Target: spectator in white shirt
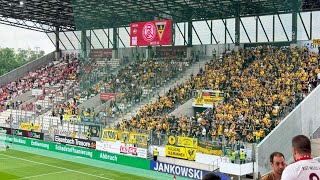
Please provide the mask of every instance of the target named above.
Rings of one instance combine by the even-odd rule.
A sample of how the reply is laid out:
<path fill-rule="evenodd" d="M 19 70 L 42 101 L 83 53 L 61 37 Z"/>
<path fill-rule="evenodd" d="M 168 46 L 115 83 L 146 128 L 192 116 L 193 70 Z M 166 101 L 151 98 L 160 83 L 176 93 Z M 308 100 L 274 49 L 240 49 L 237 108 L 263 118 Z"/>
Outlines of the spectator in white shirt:
<path fill-rule="evenodd" d="M 303 135 L 297 135 L 299 136 L 295 136 L 292 140 L 293 155 L 295 162 L 287 167 L 285 169 L 282 174 L 281 180 L 285 180 L 319 180 L 320 178 L 320 163 L 317 161 L 311 158 L 311 143 L 308 137 L 307 137 Z"/>

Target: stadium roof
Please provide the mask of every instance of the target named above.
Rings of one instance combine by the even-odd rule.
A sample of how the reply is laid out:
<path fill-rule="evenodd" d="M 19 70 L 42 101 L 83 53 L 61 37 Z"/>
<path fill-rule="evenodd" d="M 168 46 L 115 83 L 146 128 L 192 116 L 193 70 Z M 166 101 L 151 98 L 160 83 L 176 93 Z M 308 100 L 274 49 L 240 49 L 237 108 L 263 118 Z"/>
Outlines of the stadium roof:
<path fill-rule="evenodd" d="M 235 17 L 238 11 L 241 17 L 249 16 L 266 15 L 281 13 L 289 13 L 294 10 L 305 11 L 320 10 L 320 3 L 316 0 L 304 0 L 302 3 L 301 0 L 106 0 L 14 0 L 2 0 L 0 4 L 0 23 L 45 32 L 53 32 L 58 25 L 60 31 L 70 31 L 88 29 L 96 29 L 128 26 L 130 22 L 154 20 L 155 18 L 164 19 L 172 18 L 176 22 L 186 22 L 190 20 L 198 21 L 199 20 L 229 18 Z"/>

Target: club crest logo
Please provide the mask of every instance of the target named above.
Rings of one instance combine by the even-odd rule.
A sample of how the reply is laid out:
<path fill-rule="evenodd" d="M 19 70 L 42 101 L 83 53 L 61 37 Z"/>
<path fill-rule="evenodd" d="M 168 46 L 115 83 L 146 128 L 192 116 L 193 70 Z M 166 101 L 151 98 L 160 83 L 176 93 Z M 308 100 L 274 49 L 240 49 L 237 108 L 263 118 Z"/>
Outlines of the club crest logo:
<path fill-rule="evenodd" d="M 158 22 L 156 23 L 157 29 L 157 31 L 159 36 L 160 42 L 162 39 L 162 37 L 165 30 L 166 24 L 166 22 Z"/>
<path fill-rule="evenodd" d="M 142 32 L 142 36 L 145 41 L 150 42 L 155 38 L 156 34 L 156 28 L 154 24 L 152 23 L 146 23 L 143 28 Z"/>

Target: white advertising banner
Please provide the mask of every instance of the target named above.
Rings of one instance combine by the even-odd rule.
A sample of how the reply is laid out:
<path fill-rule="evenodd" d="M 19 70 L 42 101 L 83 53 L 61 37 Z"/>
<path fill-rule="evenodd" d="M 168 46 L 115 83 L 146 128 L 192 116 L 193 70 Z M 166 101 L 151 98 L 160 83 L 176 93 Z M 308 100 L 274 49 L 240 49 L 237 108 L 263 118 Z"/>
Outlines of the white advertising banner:
<path fill-rule="evenodd" d="M 106 142 L 97 141 L 96 144 L 96 149 L 101 151 L 105 151 L 107 152 L 120 154 L 120 151 L 121 143 L 114 142 L 110 142 L 104 141 Z"/>
<path fill-rule="evenodd" d="M 133 147 L 131 146 L 121 146 L 120 149 L 120 153 L 127 154 L 125 155 L 135 156 L 143 158 L 147 158 L 147 149 Z"/>
<path fill-rule="evenodd" d="M 115 142 L 101 141 L 97 141 L 96 144 L 96 149 L 102 151 L 110 152 L 111 153 L 124 154 L 130 156 L 134 156 L 142 158 L 147 158 L 147 149 L 133 147 L 132 145 L 127 145 L 127 146 L 119 141 Z"/>

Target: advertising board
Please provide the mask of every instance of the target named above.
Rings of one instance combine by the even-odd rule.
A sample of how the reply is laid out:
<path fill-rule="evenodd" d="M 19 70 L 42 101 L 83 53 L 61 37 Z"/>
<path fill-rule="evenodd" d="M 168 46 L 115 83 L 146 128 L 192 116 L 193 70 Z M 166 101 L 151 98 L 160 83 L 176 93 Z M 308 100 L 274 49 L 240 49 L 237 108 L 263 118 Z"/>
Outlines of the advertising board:
<path fill-rule="evenodd" d="M 54 142 L 58 142 L 58 143 L 70 145 L 83 147 L 87 148 L 96 149 L 96 141 L 94 141 L 83 139 L 76 138 L 70 137 L 59 135 L 55 135 L 54 138 Z"/>
<path fill-rule="evenodd" d="M 43 140 L 44 138 L 44 133 L 31 131 L 24 130 L 11 128 L 4 127 L 0 127 L 0 130 L 5 130 L 7 135 L 11 135 L 24 137 L 36 139 Z"/>

